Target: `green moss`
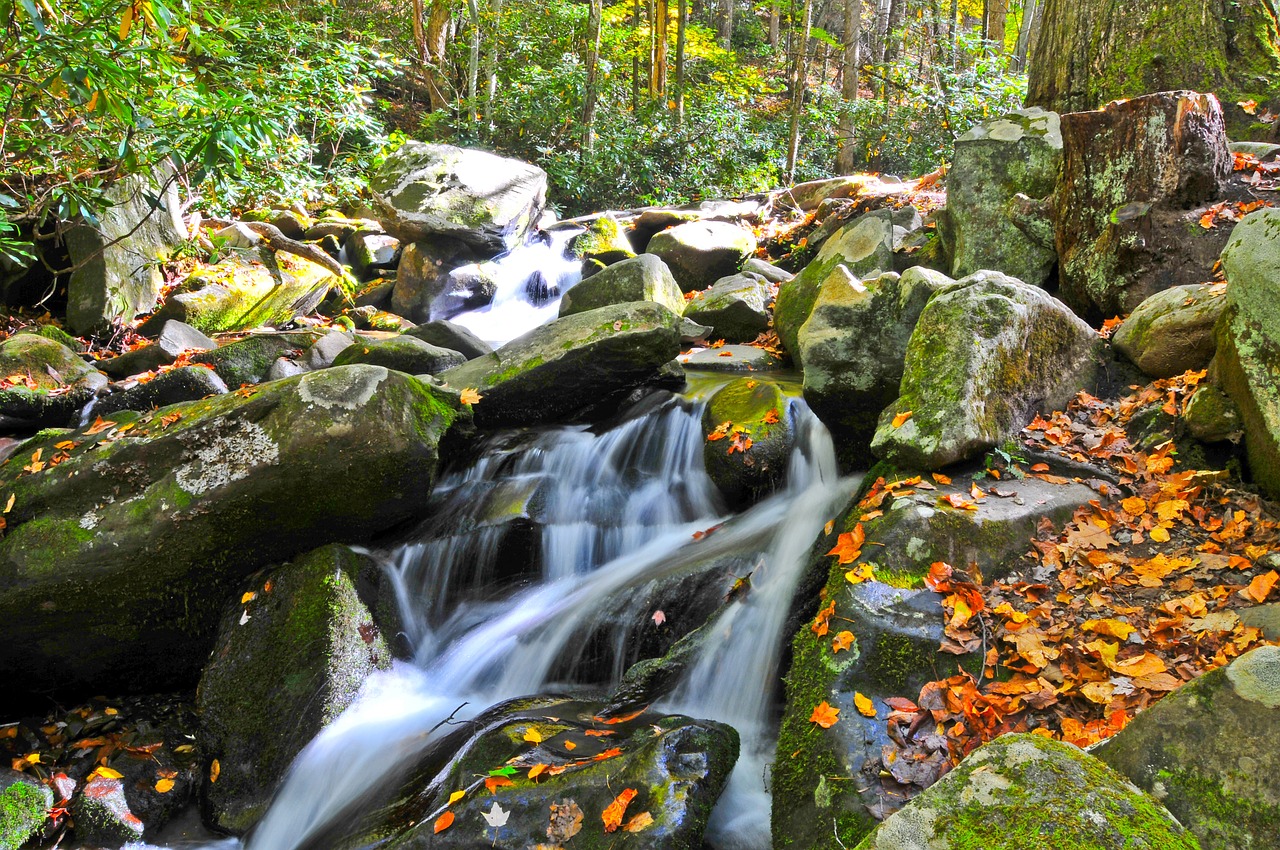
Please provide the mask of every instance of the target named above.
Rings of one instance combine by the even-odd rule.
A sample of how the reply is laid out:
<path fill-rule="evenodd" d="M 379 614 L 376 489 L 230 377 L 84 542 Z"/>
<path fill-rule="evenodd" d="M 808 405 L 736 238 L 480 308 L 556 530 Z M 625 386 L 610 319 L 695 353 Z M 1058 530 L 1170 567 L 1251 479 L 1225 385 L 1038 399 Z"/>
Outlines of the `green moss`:
<path fill-rule="evenodd" d="M 538 367 L 546 362 L 542 356 L 536 356 L 513 364 L 501 371 L 485 377 L 483 383 L 485 387 L 492 387 Z M 565 346 L 571 348 L 573 344 Z"/>
<path fill-rule="evenodd" d="M 874 648 L 868 655 L 866 661 L 866 674 L 872 682 L 889 692 L 901 692 L 911 680 L 917 678 L 923 673 L 932 671 L 936 647 L 913 640 L 903 635 L 882 632 L 877 638 Z"/>
<path fill-rule="evenodd" d="M 23 846 L 26 840 L 43 823 L 46 809 L 51 801 L 48 794 L 32 783 L 24 781 L 16 781 L 0 792 L 0 848 L 17 848 Z"/>
<path fill-rule="evenodd" d="M 1163 801 L 1169 809 L 1181 813 L 1184 822 L 1209 846 L 1233 846 L 1240 836 L 1280 836 L 1280 806 L 1267 807 L 1228 793 L 1212 778 L 1184 770 L 1159 770 L 1157 778 Z"/>
<path fill-rule="evenodd" d="M 24 523 L 12 532 L 6 540 L 10 545 L 6 547 L 23 552 L 24 567 L 34 575 L 51 575 L 55 573 L 64 559 L 74 559 L 82 545 L 91 541 L 94 537 L 93 531 L 82 527 L 75 519 L 48 518 L 42 517 Z"/>

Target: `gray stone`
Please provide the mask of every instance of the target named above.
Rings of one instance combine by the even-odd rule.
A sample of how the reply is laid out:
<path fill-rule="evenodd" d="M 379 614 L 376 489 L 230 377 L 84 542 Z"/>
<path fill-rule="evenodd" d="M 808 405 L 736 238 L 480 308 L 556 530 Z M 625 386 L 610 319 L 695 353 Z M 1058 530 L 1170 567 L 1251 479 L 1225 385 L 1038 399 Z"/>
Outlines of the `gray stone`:
<path fill-rule="evenodd" d="M 459 352 L 468 360 L 470 360 L 493 353 L 493 348 L 467 328 L 445 320 L 435 320 L 407 330 L 405 334 L 439 347 Z"/>
<path fill-rule="evenodd" d="M 823 284 L 810 315 L 797 336 L 803 365 L 805 400 L 833 434 L 843 464 L 849 468 L 866 465 L 870 443 L 881 411 L 898 397 L 907 347 L 919 316 L 929 299 L 955 282 L 939 272 L 914 266 L 901 276 L 890 272 L 862 282 L 839 273 L 846 268 L 840 264 Z"/>
<path fill-rule="evenodd" d="M 186 401 L 192 401 L 228 392 L 227 384 L 211 369 L 198 366 L 184 366 L 158 375 L 150 381 L 108 395 L 100 399 L 92 410 L 95 415 L 105 417 L 122 410 L 145 411 Z"/>
<path fill-rule="evenodd" d="M 234 834 L 243 834 L 262 817 L 282 777 L 300 750 L 351 703 L 365 678 L 375 669 L 389 667 L 392 658 L 369 609 L 377 603 L 361 598 L 361 589 L 381 574 L 374 560 L 337 545 L 321 548 L 280 567 L 263 572 L 239 589 L 223 614 L 214 651 L 200 679 L 196 700 L 200 719 L 199 742 L 203 755 L 220 761 L 219 781 L 205 785 L 204 801 L 210 826 Z"/>
<path fill-rule="evenodd" d="M 719 279 L 739 271 L 743 263 L 756 249 L 756 240 L 750 232 L 736 225 L 715 221 L 693 221 L 658 232 L 650 241 L 647 248 L 648 253 L 655 254 L 665 262 L 683 293 L 703 289 Z"/>
<path fill-rule="evenodd" d="M 781 358 L 761 348 L 747 345 L 726 345 L 718 348 L 708 348 L 679 357 L 679 363 L 691 371 L 730 372 L 746 372 L 767 371 L 780 368 L 782 364 Z"/>
<path fill-rule="evenodd" d="M 409 242 L 430 235 L 444 235 L 470 243 L 492 255 L 520 244 L 544 208 L 547 182 L 546 173 L 533 165 L 479 150 L 409 141 L 393 152 L 370 178 L 370 188 L 388 231 Z"/>
<path fill-rule="evenodd" d="M 685 305 L 683 294 L 667 265 L 655 254 L 647 253 L 617 262 L 576 284 L 564 293 L 561 302 L 559 316 L 567 316 L 605 306 L 629 302 L 648 301 L 660 303 L 679 316 Z"/>
<path fill-rule="evenodd" d="M 1165 378 L 1206 367 L 1215 351 L 1214 327 L 1227 305 L 1225 284 L 1200 283 L 1174 287 L 1154 294 L 1142 302 L 1117 330 L 1113 338 L 1114 346 L 1148 376 L 1154 378 Z"/>
<path fill-rule="evenodd" d="M 1280 761 L 1274 744 L 1280 734 L 1280 646 L 1261 646 L 1187 684 L 1137 715 L 1126 727 L 1095 750 L 1097 756 L 1157 799 L 1206 846 L 1242 850 L 1276 846 L 1276 824 L 1280 822 Z"/>
<path fill-rule="evenodd" d="M 758 274 L 773 283 L 782 283 L 792 279 L 795 276 L 791 273 L 757 257 L 751 257 L 743 265 L 743 272 Z"/>
<path fill-rule="evenodd" d="M 53 470 L 26 474 L 24 455 L 0 465 L 0 491 L 16 497 L 0 547 L 0 618 L 7 625 L 0 645 L 0 678 L 28 683 L 22 691 L 0 694 L 0 714 L 12 713 L 7 704 L 36 692 L 71 700 L 99 693 L 155 693 L 191 687 L 210 654 L 220 612 L 210 601 L 230 599 L 249 572 L 325 543 L 362 541 L 414 516 L 435 482 L 441 438 L 459 416 L 455 397 L 409 376 L 375 366 L 350 366 L 320 371 L 264 385 L 247 394 L 232 393 L 164 408 L 146 419 L 126 412 L 112 417 L 117 425 L 90 438 L 81 430 L 35 437 L 22 450 L 54 455 L 53 443 L 71 440 L 81 446 Z"/>
<path fill-rule="evenodd" d="M 391 310 L 416 322 L 429 320 L 435 312 L 448 311 L 446 294 L 454 296 L 453 300 L 469 303 L 467 296 L 479 299 L 479 303 L 488 303 L 496 289 L 496 282 L 486 264 L 476 265 L 474 252 L 465 242 L 451 238 L 436 237 L 416 241 L 405 246 L 401 257 L 391 298 Z"/>
<path fill-rule="evenodd" d="M 956 139 L 954 160 L 947 176 L 947 217 L 952 276 L 959 278 L 983 269 L 997 270 L 1033 285 L 1044 286 L 1057 262 L 1050 220 L 1044 215 L 1041 229 L 1029 227 L 1019 214 L 1018 196 L 1041 202 L 1052 193 L 1061 170 L 1063 145 L 1058 114 L 1035 107 L 1016 111 L 976 126 Z"/>
<path fill-rule="evenodd" d="M 994 272 L 981 272 L 961 280 L 953 289 L 933 297 L 924 308 L 908 343 L 900 397 L 883 412 L 871 446 L 873 454 L 899 464 L 929 470 L 981 455 L 1017 432 L 1038 412 L 1062 409 L 1078 391 L 1091 385 L 1098 367 L 1099 341 L 1095 332 L 1061 303 L 1037 288 Z M 892 420 L 909 412 L 911 417 L 895 426 Z"/>
<path fill-rule="evenodd" d="M 322 369 L 331 366 L 338 355 L 349 346 L 353 344 L 353 340 L 350 334 L 337 330 L 331 330 L 311 345 L 306 352 L 305 362 L 308 369 Z"/>
<path fill-rule="evenodd" d="M 186 351 L 206 351 L 219 347 L 216 341 L 192 327 L 176 320 L 168 320 L 161 326 L 159 334 L 155 341 L 111 359 L 98 362 L 101 370 L 114 377 L 119 378 L 150 371 L 171 363 Z"/>
<path fill-rule="evenodd" d="M 372 306 L 378 309 L 386 309 L 390 306 L 395 284 L 396 275 L 393 274 L 390 278 L 374 277 L 368 286 L 357 295 L 354 302 L 356 307 Z"/>
<path fill-rule="evenodd" d="M 302 362 L 286 357 L 278 357 L 268 371 L 265 380 L 274 381 L 296 376 L 310 371 Z"/>
<path fill-rule="evenodd" d="M 247 384 L 255 384 L 264 381 L 276 360 L 281 356 L 298 357 L 320 338 L 318 331 L 301 331 L 252 334 L 242 339 L 232 341 L 218 348 L 198 354 L 191 358 L 192 364 L 209 364 L 229 388 L 235 389 Z"/>
<path fill-rule="evenodd" d="M 438 376 L 454 389 L 476 388 L 483 398 L 472 406 L 476 424 L 483 427 L 527 425 L 560 420 L 615 393 L 624 392 L 648 381 L 679 352 L 678 319 L 670 310 L 653 302 L 630 302 L 559 318 L 512 341 L 495 352 L 443 372 Z"/>
<path fill-rule="evenodd" d="M 1253 156 L 1261 162 L 1272 162 L 1280 159 L 1280 144 L 1265 142 L 1246 141 L 1238 142 L 1233 141 L 1229 145 L 1229 150 L 1233 153 L 1239 153 Z"/>
<path fill-rule="evenodd" d="M 378 270 L 397 268 L 401 255 L 401 244 L 399 240 L 385 233 L 362 231 L 357 231 L 346 240 L 345 247 L 352 265 L 358 275 L 366 279 L 370 277 Z"/>
<path fill-rule="evenodd" d="M 685 316 L 700 324 L 710 325 L 713 329 L 712 337 L 735 343 L 750 342 L 768 330 L 771 316 L 769 308 L 773 293 L 773 285 L 759 275 L 744 272 L 720 279 L 707 289 L 700 292 L 685 305 Z"/>
<path fill-rule="evenodd" d="M 106 192 L 106 199 L 114 205 L 101 212 L 98 224 L 79 223 L 66 233 L 66 243 L 71 263 L 79 267 L 71 275 L 68 285 L 67 324 L 72 331 L 82 335 L 103 330 L 114 322 L 127 322 L 155 307 L 164 283 L 160 265 L 181 241 L 180 218 L 176 184 L 170 182 L 162 193 L 154 177 L 135 175 L 120 180 Z"/>
<path fill-rule="evenodd" d="M 714 329 L 708 326 L 701 325 L 686 317 L 682 317 L 680 323 L 680 341 L 683 346 L 702 346 L 709 340 Z"/>
<path fill-rule="evenodd" d="M 858 214 L 856 206 L 851 206 L 849 212 L 855 216 L 851 219 L 844 215 L 831 214 L 808 236 L 808 246 L 819 251 L 834 237 L 848 240 L 839 250 L 846 255 L 846 261 L 858 267 L 858 273 L 867 274 L 873 271 L 893 271 L 892 253 L 902 247 L 907 236 L 921 228 L 923 221 L 919 211 L 909 204 L 900 208 L 885 207 Z M 863 223 L 868 216 L 874 221 L 878 221 L 883 232 L 885 246 L 869 254 L 861 253 L 875 244 L 872 225 Z M 862 228 L 855 237 L 852 230 L 861 224 Z"/>
<path fill-rule="evenodd" d="M 385 339 L 360 339 L 343 350 L 333 361 L 334 366 L 362 363 L 380 366 L 413 375 L 426 374 L 436 375 L 466 362 L 466 358 L 458 352 L 433 345 L 413 336 L 402 334 Z"/>
<path fill-rule="evenodd" d="M 144 824 L 130 809 L 122 779 L 94 776 L 75 795 L 69 808 L 74 819 L 77 839 L 95 847 L 113 848 L 138 841 L 143 837 Z"/>

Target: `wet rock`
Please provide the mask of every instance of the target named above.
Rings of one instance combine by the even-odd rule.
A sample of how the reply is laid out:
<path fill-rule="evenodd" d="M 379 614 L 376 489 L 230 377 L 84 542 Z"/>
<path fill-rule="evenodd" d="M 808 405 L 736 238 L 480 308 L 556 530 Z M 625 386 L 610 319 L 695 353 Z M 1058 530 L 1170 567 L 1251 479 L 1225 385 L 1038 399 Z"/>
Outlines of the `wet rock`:
<path fill-rule="evenodd" d="M 951 274 L 958 278 L 982 270 L 996 270 L 1038 287 L 1046 284 L 1057 261 L 1053 240 L 1053 225 L 1047 214 L 1031 220 L 1021 212 L 1030 206 L 1019 203 L 1019 196 L 1031 203 L 1043 202 L 1054 190 L 1062 165 L 1063 145 L 1058 114 L 1035 107 L 1012 112 L 974 127 L 957 139 L 953 164 L 947 176 L 946 234 L 952 260 Z"/>
<path fill-rule="evenodd" d="M 1029 734 L 1009 734 L 974 751 L 959 766 L 878 827 L 858 845 L 859 850 L 899 850 L 910 847 L 956 850 L 968 846 L 1083 847 L 1111 850 L 1137 847 L 1192 850 L 1200 845 L 1162 806 L 1135 788 L 1107 766 L 1072 745 Z"/>
<path fill-rule="evenodd" d="M 873 454 L 899 464 L 930 470 L 979 455 L 1011 437 L 1039 411 L 1059 410 L 1081 389 L 1090 386 L 1097 369 L 1098 340 L 1093 330 L 1061 303 L 1043 291 L 995 272 L 982 272 L 961 280 L 956 287 L 932 298 L 924 309 L 908 344 L 900 397 L 884 411 L 871 446 Z M 895 416 L 910 416 L 894 425 Z"/>
<path fill-rule="evenodd" d="M 726 345 L 720 347 L 704 349 L 688 355 L 682 355 L 679 359 L 679 363 L 689 370 L 717 372 L 750 372 L 765 371 L 780 368 L 782 364 L 781 358 L 761 348 L 747 345 Z"/>
<path fill-rule="evenodd" d="M 68 285 L 67 324 L 75 333 L 84 334 L 104 330 L 114 322 L 126 322 L 156 307 L 164 280 L 159 264 L 180 244 L 182 237 L 177 223 L 181 218 L 176 184 L 168 184 L 162 192 L 158 183 L 166 176 L 159 173 L 155 175 L 134 175 L 120 180 L 106 191 L 107 208 L 102 210 L 97 224 L 78 223 L 65 234 L 71 264 L 79 266 L 71 275 Z"/>
<path fill-rule="evenodd" d="M 1210 443 L 1228 440 L 1237 441 L 1243 436 L 1244 422 L 1238 407 L 1218 385 L 1206 384 L 1199 387 L 1186 403 L 1182 416 L 1188 431 L 1195 439 Z"/>
<path fill-rule="evenodd" d="M 264 247 L 236 253 L 214 265 L 198 267 L 178 286 L 161 307 L 138 330 L 144 335 L 158 334 L 168 320 L 178 320 L 208 335 L 282 324 L 313 311 L 338 281 L 329 270 L 307 260 L 288 254 L 275 254 Z"/>
<path fill-rule="evenodd" d="M 756 249 L 755 237 L 745 228 L 719 221 L 694 221 L 672 227 L 655 234 L 648 244 L 647 252 L 656 255 L 666 263 L 683 293 L 703 289 L 719 279 L 739 271 L 743 263 Z"/>
<path fill-rule="evenodd" d="M 1239 408 L 1243 421 L 1248 468 L 1257 484 L 1273 497 L 1280 496 L 1280 210 L 1261 210 L 1246 217 L 1234 231 L 1222 259 L 1229 284 L 1227 294 L 1228 310 L 1217 328 L 1217 354 L 1214 371 L 1220 385 Z"/>
<path fill-rule="evenodd" d="M 0 619 L 9 624 L 0 651 L 0 677 L 27 682 L 27 691 L 69 697 L 108 690 L 114 693 L 153 692 L 192 685 L 212 646 L 218 615 L 207 600 L 228 598 L 249 571 L 326 542 L 363 540 L 412 516 L 434 483 L 441 438 L 458 417 L 456 398 L 410 377 L 375 366 L 347 366 L 267 384 L 245 394 L 233 393 L 166 408 L 144 419 L 125 413 L 115 415 L 113 427 L 89 437 L 82 430 L 43 436 L 26 444 L 22 455 L 0 466 L 0 491 L 14 494 L 8 532 L 0 544 Z M 78 445 L 54 472 L 24 473 L 28 449 L 54 455 L 53 443 L 69 440 Z M 24 693 L 8 693 L 0 702 L 21 701 Z"/>
<path fill-rule="evenodd" d="M 358 363 L 371 364 L 411 374 L 437 374 L 466 362 L 466 358 L 458 352 L 436 346 L 415 337 L 403 335 L 378 340 L 362 339 L 344 349 L 333 361 L 334 367 Z"/>
<path fill-rule="evenodd" d="M 309 371 L 303 363 L 286 357 L 279 357 L 273 363 L 266 376 L 266 381 L 274 381 L 296 376 Z"/>
<path fill-rule="evenodd" d="M 605 306 L 630 302 L 649 301 L 662 304 L 678 316 L 686 305 L 682 293 L 666 264 L 654 254 L 642 254 L 635 257 L 618 262 L 581 281 L 566 291 L 561 301 L 560 316 L 567 316 Z"/>
<path fill-rule="evenodd" d="M 348 238 L 345 245 L 348 256 L 357 275 L 365 279 L 372 277 L 378 270 L 396 269 L 401 259 L 401 244 L 399 240 L 385 233 L 358 231 Z"/>
<path fill-rule="evenodd" d="M 866 466 L 871 441 L 881 411 L 898 397 L 909 339 L 926 304 L 937 293 L 956 283 L 941 273 L 916 267 L 900 276 L 889 272 L 863 282 L 839 272 L 846 267 L 840 265 L 823 283 L 809 316 L 798 335 L 799 352 L 804 365 L 804 398 L 835 437 L 842 464 L 847 467 Z"/>
<path fill-rule="evenodd" d="M 572 240 L 570 247 L 573 256 L 586 260 L 598 260 L 607 266 L 637 255 L 616 218 L 608 212 L 591 221 L 584 232 Z"/>
<path fill-rule="evenodd" d="M 438 377 L 457 390 L 473 387 L 483 398 L 473 406 L 476 424 L 482 427 L 499 427 L 562 420 L 616 392 L 625 392 L 647 381 L 679 352 L 678 318 L 666 308 L 653 302 L 634 302 L 592 310 L 555 320 L 511 342 L 494 352 L 443 372 Z"/>
<path fill-rule="evenodd" d="M 784 483 L 790 456 L 796 440 L 792 403 L 778 382 L 740 377 L 716 391 L 709 401 L 703 417 L 703 426 L 708 438 L 703 450 L 707 473 L 732 507 L 739 508 L 759 500 Z"/>
<path fill-rule="evenodd" d="M 773 295 L 773 286 L 761 276 L 745 272 L 722 278 L 706 290 L 699 292 L 685 307 L 685 314 L 693 321 L 713 327 L 713 336 L 731 342 L 750 342 L 768 329 L 771 316 L 768 307 Z"/>
<path fill-rule="evenodd" d="M 1055 241 L 1060 262 L 1059 282 L 1062 299 L 1082 314 L 1110 316 L 1129 312 L 1154 293 L 1172 286 L 1206 281 L 1227 236 L 1223 229 L 1206 230 L 1195 226 L 1197 215 L 1185 212 L 1216 197 L 1232 169 L 1221 108 L 1214 96 L 1182 91 L 1146 95 L 1109 104 L 1100 110 L 1062 115 L 1063 161 L 1062 179 L 1054 200 Z"/>
<path fill-rule="evenodd" d="M 1154 378 L 1163 378 L 1206 367 L 1213 355 L 1215 347 L 1213 333 L 1215 324 L 1227 306 L 1225 285 L 1201 283 L 1174 287 L 1157 293 L 1143 301 L 1117 330 L 1113 338 L 1114 346 L 1148 376 Z"/>
<path fill-rule="evenodd" d="M 228 386 L 212 369 L 199 366 L 185 366 L 157 375 L 153 380 L 124 389 L 101 398 L 91 411 L 97 416 L 107 416 L 122 410 L 145 411 L 182 402 L 191 401 L 228 392 Z"/>
<path fill-rule="evenodd" d="M 491 256 L 519 244 L 543 211 L 548 177 L 542 169 L 521 161 L 478 150 L 410 141 L 392 153 L 370 179 L 370 187 L 387 231 L 409 241 L 437 234 L 468 242 Z"/>
<path fill-rule="evenodd" d="M 1280 646 L 1262 646 L 1178 689 L 1137 716 L 1123 730 L 1094 750 L 1095 755 L 1160 801 L 1205 846 L 1238 849 L 1274 846 L 1280 821 L 1280 763 L 1274 743 L 1280 733 Z"/>
<path fill-rule="evenodd" d="M 436 320 L 415 327 L 405 331 L 405 335 L 419 339 L 439 347 L 459 352 L 468 360 L 475 359 L 493 353 L 493 348 L 465 327 L 445 320 Z"/>
<path fill-rule="evenodd" d="M 391 302 L 391 310 L 415 321 L 425 321 L 437 314 L 453 314 L 471 303 L 478 306 L 491 300 L 496 289 L 496 281 L 487 270 L 488 264 L 475 264 L 476 256 L 471 246 L 457 239 L 434 237 L 413 242 L 405 246 L 397 271 Z"/>
<path fill-rule="evenodd" d="M 27 839 L 35 835 L 45 821 L 46 812 L 54 803 L 53 795 L 48 787 L 25 775 L 5 768 L 0 768 L 0 847 L 17 849 L 25 845 Z"/>
<path fill-rule="evenodd" d="M 317 331 L 306 330 L 291 332 L 254 334 L 192 357 L 191 363 L 210 365 L 227 386 L 234 389 L 246 384 L 256 384 L 265 380 L 274 362 L 281 356 L 298 357 L 321 337 Z"/>
<path fill-rule="evenodd" d="M 1272 162 L 1280 159 L 1280 144 L 1266 142 L 1234 141 L 1229 144 L 1230 153 L 1239 153 L 1255 157 L 1260 162 Z"/>
<path fill-rule="evenodd" d="M 680 323 L 680 341 L 682 346 L 702 346 L 710 340 L 714 329 L 697 323 L 687 317 L 682 317 Z"/>
<path fill-rule="evenodd" d="M 206 758 L 219 760 L 219 780 L 204 784 L 203 800 L 207 821 L 220 830 L 242 835 L 262 817 L 282 777 L 300 750 L 351 703 L 365 678 L 375 669 L 388 667 L 392 658 L 366 601 L 361 598 L 360 585 L 381 574 L 376 563 L 344 546 L 326 546 L 283 566 L 266 570 L 242 588 L 223 614 L 213 654 L 202 675 L 196 697 L 200 721 L 199 743 Z"/>
<path fill-rule="evenodd" d="M 144 823 L 130 810 L 122 779 L 93 776 L 76 794 L 71 803 L 70 810 L 74 819 L 77 839 L 98 847 L 119 847 L 129 842 L 141 840 L 144 832 Z"/>
<path fill-rule="evenodd" d="M 0 371 L 5 379 L 0 390 L 0 426 L 13 430 L 58 427 L 68 424 L 88 401 L 107 384 L 106 376 L 89 365 L 70 349 L 47 337 L 35 334 L 17 334 L 0 343 Z"/>
<path fill-rule="evenodd" d="M 171 363 L 186 351 L 204 351 L 218 348 L 218 343 L 203 333 L 180 321 L 168 320 L 162 325 L 155 341 L 111 359 L 99 362 L 99 368 L 113 377 L 120 378 L 150 371 Z"/>

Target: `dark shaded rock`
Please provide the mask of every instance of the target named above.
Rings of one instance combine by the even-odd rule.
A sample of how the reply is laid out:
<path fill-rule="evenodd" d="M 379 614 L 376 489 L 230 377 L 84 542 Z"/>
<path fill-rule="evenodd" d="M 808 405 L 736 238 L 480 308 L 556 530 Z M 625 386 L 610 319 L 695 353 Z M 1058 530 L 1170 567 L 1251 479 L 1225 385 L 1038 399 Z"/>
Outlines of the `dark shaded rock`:
<path fill-rule="evenodd" d="M 246 384 L 255 384 L 264 381 L 274 362 L 281 356 L 298 357 L 321 337 L 317 331 L 307 330 L 290 332 L 254 334 L 191 357 L 192 364 L 209 364 L 227 386 L 234 389 Z"/>
<path fill-rule="evenodd" d="M 371 277 L 379 270 L 396 269 L 401 257 L 401 244 L 399 240 L 387 234 L 378 232 L 356 231 L 346 241 L 345 246 L 349 260 L 358 275 L 366 279 Z"/>
<path fill-rule="evenodd" d="M 412 328 L 404 332 L 407 335 L 439 347 L 461 353 L 466 359 L 470 360 L 493 353 L 493 348 L 465 327 L 445 320 L 435 320 Z"/>
<path fill-rule="evenodd" d="M 305 363 L 306 367 L 311 370 L 326 368 L 333 365 L 334 359 L 344 350 L 353 343 L 352 337 L 347 333 L 335 329 L 330 331 L 316 341 L 306 350 Z"/>
<path fill-rule="evenodd" d="M 1198 388 L 1187 401 L 1181 415 L 1188 431 L 1195 439 L 1209 443 L 1227 440 L 1237 441 L 1243 436 L 1244 422 L 1238 407 L 1220 387 L 1214 384 L 1204 384 Z"/>
<path fill-rule="evenodd" d="M 66 347 L 47 337 L 35 334 L 17 334 L 0 343 L 0 371 L 5 379 L 4 387 L 0 389 L 0 427 L 14 430 L 64 426 L 73 420 L 77 413 L 96 393 L 107 385 L 107 378 Z"/>
<path fill-rule="evenodd" d="M 423 238 L 405 246 L 396 274 L 396 280 L 391 299 L 391 310 L 415 321 L 426 321 L 436 312 L 455 312 L 470 302 L 487 303 L 496 289 L 496 282 L 485 270 L 484 264 L 476 265 L 476 255 L 471 246 L 459 240 L 445 237 Z"/>
<path fill-rule="evenodd" d="M 397 336 L 379 340 L 362 339 L 344 349 L 333 361 L 333 367 L 359 363 L 377 365 L 414 375 L 421 374 L 437 374 L 466 362 L 466 358 L 458 352 L 436 346 L 415 337 L 402 334 Z"/>
<path fill-rule="evenodd" d="M 144 823 L 130 810 L 122 779 L 94 776 L 79 790 L 71 801 L 70 810 L 74 819 L 77 839 L 98 847 L 119 847 L 129 842 L 141 840 L 144 830 Z"/>
<path fill-rule="evenodd" d="M 164 322 L 155 341 L 111 359 L 100 361 L 98 365 L 101 370 L 114 377 L 121 378 L 150 371 L 173 362 L 185 351 L 204 351 L 217 348 L 218 343 L 203 333 L 180 321 L 171 320 Z"/>
<path fill-rule="evenodd" d="M 93 408 L 95 416 L 106 416 L 122 410 L 145 411 L 182 402 L 191 401 L 228 392 L 227 384 L 211 369 L 199 366 L 185 366 L 158 375 L 153 380 L 124 389 L 101 398 Z"/>

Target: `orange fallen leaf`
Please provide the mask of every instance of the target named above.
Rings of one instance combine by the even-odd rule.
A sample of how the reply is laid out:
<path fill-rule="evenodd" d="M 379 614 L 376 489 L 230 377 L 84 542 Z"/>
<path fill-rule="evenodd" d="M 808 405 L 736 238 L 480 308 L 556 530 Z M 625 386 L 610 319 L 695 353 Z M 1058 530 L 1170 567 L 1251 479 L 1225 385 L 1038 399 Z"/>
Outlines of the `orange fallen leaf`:
<path fill-rule="evenodd" d="M 952 479 L 944 474 L 935 472 L 930 474 L 932 478 L 938 485 L 948 485 L 952 483 Z"/>
<path fill-rule="evenodd" d="M 650 812 L 647 811 L 634 815 L 623 827 L 624 831 L 633 833 L 638 832 L 651 825 L 654 821 Z"/>
<path fill-rule="evenodd" d="M 539 776 L 546 771 L 549 765 L 545 764 L 536 764 L 528 771 L 528 778 L 532 780 L 536 779 Z"/>
<path fill-rule="evenodd" d="M 780 420 L 778 408 L 771 408 L 765 415 L 762 421 L 766 424 L 777 424 Z"/>
<path fill-rule="evenodd" d="M 908 410 L 899 413 L 892 418 L 892 427 L 896 429 L 899 428 L 912 417 L 914 411 Z"/>
<path fill-rule="evenodd" d="M 865 532 L 862 524 L 858 523 L 852 531 L 840 534 L 834 547 L 825 554 L 837 556 L 839 565 L 851 564 L 861 555 L 861 548 L 865 540 Z"/>
<path fill-rule="evenodd" d="M 877 711 L 872 700 L 859 692 L 855 691 L 854 698 L 854 703 L 859 713 L 866 717 L 873 718 L 877 717 Z"/>
<path fill-rule="evenodd" d="M 854 641 L 854 636 L 852 632 L 846 630 L 838 633 L 833 640 L 832 647 L 833 654 L 842 651 L 850 649 Z"/>
<path fill-rule="evenodd" d="M 433 833 L 438 834 L 451 826 L 454 822 L 455 816 L 452 811 L 446 811 L 435 820 L 433 827 Z"/>
<path fill-rule="evenodd" d="M 485 779 L 484 783 L 487 790 L 491 793 L 496 793 L 496 789 L 500 787 L 509 786 L 514 784 L 512 780 L 503 776 L 490 776 Z"/>
<path fill-rule="evenodd" d="M 1265 601 L 1280 576 L 1274 569 L 1265 574 L 1255 576 L 1248 587 L 1241 591 L 1241 595 L 1260 603 Z"/>
<path fill-rule="evenodd" d="M 462 404 L 471 405 L 478 403 L 482 398 L 479 392 L 474 388 L 467 387 L 462 390 L 459 397 Z"/>
<path fill-rule="evenodd" d="M 218 760 L 213 759 L 210 766 L 209 779 L 210 783 L 216 783 L 220 775 L 220 764 Z"/>
<path fill-rule="evenodd" d="M 827 701 L 823 700 L 813 711 L 809 720 L 814 723 L 825 729 L 829 728 L 838 722 L 840 709 L 830 705 Z"/>
<path fill-rule="evenodd" d="M 623 816 L 627 807 L 637 794 L 637 790 L 628 788 L 623 790 L 605 810 L 602 814 L 605 833 L 615 832 L 621 825 Z"/>

